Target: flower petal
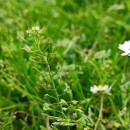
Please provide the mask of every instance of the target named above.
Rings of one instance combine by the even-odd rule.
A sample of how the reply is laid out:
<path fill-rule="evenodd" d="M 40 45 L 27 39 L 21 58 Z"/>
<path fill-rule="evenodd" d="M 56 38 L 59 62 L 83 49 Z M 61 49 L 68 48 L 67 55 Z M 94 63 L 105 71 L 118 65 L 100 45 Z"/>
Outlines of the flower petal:
<path fill-rule="evenodd" d="M 98 88 L 95 84 L 94 86 L 90 88 L 90 91 L 93 93 L 97 93 L 98 92 Z"/>

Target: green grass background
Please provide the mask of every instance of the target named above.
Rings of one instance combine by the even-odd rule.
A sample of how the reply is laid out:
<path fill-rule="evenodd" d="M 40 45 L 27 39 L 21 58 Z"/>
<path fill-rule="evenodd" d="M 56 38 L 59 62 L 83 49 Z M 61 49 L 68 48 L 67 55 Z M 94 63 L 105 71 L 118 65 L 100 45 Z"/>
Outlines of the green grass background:
<path fill-rule="evenodd" d="M 107 84 L 112 86 L 112 96 L 107 96 L 104 101 L 104 109 L 109 110 L 109 112 L 104 114 L 104 123 L 100 126 L 99 130 L 110 129 L 128 130 L 130 123 L 130 61 L 129 57 L 122 57 L 121 52 L 118 48 L 118 45 L 130 39 L 130 0 L 110 0 L 106 1 L 100 0 L 56 0 L 0 0 L 0 130 L 22 129 L 23 130 L 42 130 L 47 129 L 46 122 L 46 116 L 42 115 L 43 111 L 44 103 L 49 102 L 53 103 L 52 100 L 45 96 L 48 92 L 50 95 L 54 92 L 48 91 L 38 85 L 40 84 L 38 83 L 49 82 L 47 77 L 43 78 L 39 73 L 32 69 L 36 65 L 29 61 L 28 54 L 24 53 L 21 49 L 26 43 L 22 40 L 23 37 L 27 38 L 26 30 L 34 26 L 39 26 L 44 29 L 44 34 L 46 37 L 50 37 L 57 46 L 56 51 L 56 57 L 54 61 L 51 65 L 52 71 L 56 71 L 57 64 L 60 64 L 60 73 L 61 79 L 55 79 L 56 86 L 58 86 L 57 91 L 61 94 L 65 89 L 63 81 L 68 85 L 69 91 L 64 95 L 59 98 L 63 99 L 68 102 L 76 100 L 82 103 L 74 107 L 74 110 L 79 109 L 83 110 L 86 115 L 91 115 L 91 118 L 95 123 L 98 115 L 100 96 L 93 95 L 90 91 L 90 87 L 95 84 Z M 61 127 L 59 126 L 51 129 L 83 129 L 84 123 L 82 127 Z M 42 73 L 47 72 L 45 66 L 40 67 Z M 73 112 L 71 112 L 66 114 L 68 118 L 71 118 Z M 54 115 L 60 117 L 52 112 L 48 112 L 49 115 Z M 30 39 L 30 42 L 28 38 L 29 44 L 32 44 Z M 51 120 L 52 124 L 55 121 Z M 114 124 L 110 124 L 111 121 Z"/>

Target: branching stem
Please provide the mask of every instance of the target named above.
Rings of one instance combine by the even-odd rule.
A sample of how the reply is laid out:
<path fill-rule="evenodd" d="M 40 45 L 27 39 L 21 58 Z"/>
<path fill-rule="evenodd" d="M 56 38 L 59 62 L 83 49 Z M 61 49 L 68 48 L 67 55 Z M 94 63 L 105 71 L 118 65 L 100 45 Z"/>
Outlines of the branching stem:
<path fill-rule="evenodd" d="M 43 59 L 43 60 L 47 66 L 48 71 L 51 82 L 52 80 L 52 85 L 55 92 L 57 103 L 58 103 L 62 113 L 64 117 L 65 119 L 66 117 L 66 116 L 63 111 L 62 109 L 62 105 L 61 107 L 59 96 L 57 91 L 56 88 L 53 78 L 51 72 L 50 66 L 47 59 L 43 57 L 45 56 L 44 55 L 40 48 L 39 41 L 38 41 L 35 39 L 36 44 L 38 45 L 38 49 L 41 54 L 41 55 Z"/>

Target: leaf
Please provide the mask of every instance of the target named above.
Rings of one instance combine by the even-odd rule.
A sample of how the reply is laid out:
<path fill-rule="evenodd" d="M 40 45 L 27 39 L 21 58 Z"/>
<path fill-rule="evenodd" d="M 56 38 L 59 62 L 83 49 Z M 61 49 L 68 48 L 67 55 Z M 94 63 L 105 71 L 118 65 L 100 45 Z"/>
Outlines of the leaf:
<path fill-rule="evenodd" d="M 69 85 L 66 83 L 65 84 L 65 88 L 64 93 L 65 91 L 68 95 L 69 93 L 69 95 L 72 99 L 72 90 L 71 90 Z"/>
<path fill-rule="evenodd" d="M 51 106 L 47 103 L 44 103 L 43 106 L 43 110 L 47 111 L 48 110 L 53 110 L 49 107 Z"/>
<path fill-rule="evenodd" d="M 64 106 L 68 106 L 67 102 L 63 99 L 61 99 L 60 102 L 61 105 Z"/>
<path fill-rule="evenodd" d="M 25 45 L 22 49 L 21 47 L 22 50 L 29 53 L 32 52 L 31 48 L 27 45 Z"/>
<path fill-rule="evenodd" d="M 84 117 L 82 117 L 76 121 L 80 126 L 82 124 L 84 127 L 86 125 L 86 121 Z"/>
<path fill-rule="evenodd" d="M 43 126 L 40 126 L 40 130 L 45 130 L 47 129 Z"/>

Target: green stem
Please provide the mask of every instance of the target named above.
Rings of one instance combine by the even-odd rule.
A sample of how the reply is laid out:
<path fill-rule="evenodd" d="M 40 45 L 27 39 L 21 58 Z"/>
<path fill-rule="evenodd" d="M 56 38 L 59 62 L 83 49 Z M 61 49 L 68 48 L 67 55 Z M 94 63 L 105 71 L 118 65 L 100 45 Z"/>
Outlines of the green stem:
<path fill-rule="evenodd" d="M 103 116 L 102 114 L 103 108 L 103 101 L 104 95 L 102 95 L 101 98 L 100 107 L 99 116 L 97 122 L 96 122 L 94 130 L 97 130 L 98 126 L 99 123 Z"/>
<path fill-rule="evenodd" d="M 66 118 L 66 117 L 62 109 L 62 107 L 60 103 L 58 102 L 60 102 L 60 101 L 56 88 L 53 78 L 51 74 L 50 66 L 46 60 L 47 67 L 49 72 L 49 76 L 52 82 L 53 88 L 55 92 L 57 101 L 59 104 L 59 105 L 60 108 L 62 112 L 64 117 Z"/>

